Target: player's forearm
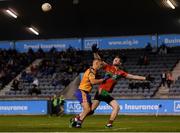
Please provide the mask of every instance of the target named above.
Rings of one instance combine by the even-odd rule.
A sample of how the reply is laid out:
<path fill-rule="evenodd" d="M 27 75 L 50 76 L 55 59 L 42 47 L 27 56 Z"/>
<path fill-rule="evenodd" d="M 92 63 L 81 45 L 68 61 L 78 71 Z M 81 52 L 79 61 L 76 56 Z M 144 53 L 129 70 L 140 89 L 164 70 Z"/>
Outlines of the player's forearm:
<path fill-rule="evenodd" d="M 102 60 L 98 53 L 93 53 L 94 55 L 94 59 L 97 59 Z M 107 63 L 103 61 L 102 64 L 103 66 L 107 65 Z"/>
<path fill-rule="evenodd" d="M 105 80 L 103 79 L 93 79 L 95 80 L 91 80 L 91 84 L 99 84 L 103 82 Z"/>
<path fill-rule="evenodd" d="M 146 80 L 146 77 L 137 75 L 133 75 L 129 74 L 125 77 L 129 79 L 140 80 Z"/>
<path fill-rule="evenodd" d="M 101 58 L 98 53 L 93 53 L 94 57 L 94 59 L 100 59 L 101 61 Z"/>

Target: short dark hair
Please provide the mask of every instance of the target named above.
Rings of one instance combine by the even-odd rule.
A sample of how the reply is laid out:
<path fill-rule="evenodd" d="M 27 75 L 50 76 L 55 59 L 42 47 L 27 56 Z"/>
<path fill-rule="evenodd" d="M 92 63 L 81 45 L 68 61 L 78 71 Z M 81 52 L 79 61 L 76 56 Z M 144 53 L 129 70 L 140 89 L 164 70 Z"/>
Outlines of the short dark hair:
<path fill-rule="evenodd" d="M 99 58 L 94 58 L 93 61 L 97 61 L 95 60 L 99 61 L 103 61 Z"/>
<path fill-rule="evenodd" d="M 121 59 L 121 56 L 119 55 L 117 55 L 113 58 L 117 58 Z"/>

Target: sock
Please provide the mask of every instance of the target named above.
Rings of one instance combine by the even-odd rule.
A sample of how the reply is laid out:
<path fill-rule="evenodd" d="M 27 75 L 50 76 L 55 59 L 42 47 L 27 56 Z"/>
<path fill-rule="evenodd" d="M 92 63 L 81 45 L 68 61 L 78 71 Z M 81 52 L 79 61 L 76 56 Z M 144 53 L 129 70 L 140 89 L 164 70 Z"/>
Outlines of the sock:
<path fill-rule="evenodd" d="M 80 119 L 80 115 L 79 114 L 74 117 L 76 118 L 78 123 L 82 123 L 84 121 Z"/>
<path fill-rule="evenodd" d="M 74 117 L 77 118 L 79 120 L 80 119 L 80 115 L 79 114 Z"/>
<path fill-rule="evenodd" d="M 111 124 L 112 126 L 113 120 L 110 120 L 109 119 L 108 124 Z"/>

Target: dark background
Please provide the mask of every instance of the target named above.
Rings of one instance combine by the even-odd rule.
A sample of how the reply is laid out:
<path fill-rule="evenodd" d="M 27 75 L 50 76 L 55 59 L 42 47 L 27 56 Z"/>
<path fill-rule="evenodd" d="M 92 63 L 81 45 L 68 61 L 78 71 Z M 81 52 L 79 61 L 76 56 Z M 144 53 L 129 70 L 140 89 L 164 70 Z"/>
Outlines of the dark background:
<path fill-rule="evenodd" d="M 173 0 L 176 5 L 176 9 L 174 10 L 165 5 L 165 0 L 79 0 L 79 4 L 73 4 L 73 0 L 0 0 L 0 40 L 14 40 L 31 39 L 64 38 L 79 37 L 112 36 L 133 35 L 158 34 L 180 33 L 180 15 L 179 0 Z M 3 13 L 3 9 L 11 8 L 19 14 L 18 19 L 12 18 Z M 52 5 L 53 9 L 49 12 L 45 13 L 41 11 L 41 3 L 48 2 Z M 39 30 L 40 34 L 39 36 L 34 35 L 25 28 L 32 25 Z"/>

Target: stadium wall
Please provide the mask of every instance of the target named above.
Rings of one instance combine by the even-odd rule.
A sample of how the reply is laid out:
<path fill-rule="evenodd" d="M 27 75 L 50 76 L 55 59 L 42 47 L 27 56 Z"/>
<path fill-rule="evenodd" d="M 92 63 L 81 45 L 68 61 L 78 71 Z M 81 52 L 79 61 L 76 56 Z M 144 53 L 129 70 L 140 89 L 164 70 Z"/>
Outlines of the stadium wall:
<path fill-rule="evenodd" d="M 158 46 L 162 46 L 160 45 L 164 44 L 169 47 L 173 47 L 180 46 L 180 34 L 165 34 L 163 35 L 159 35 L 158 38 Z"/>
<path fill-rule="evenodd" d="M 68 49 L 70 47 L 72 47 L 76 49 L 80 49 L 81 51 L 82 47 L 82 44 L 81 39 L 75 38 L 71 38 L 73 39 L 55 39 L 39 40 L 33 40 L 19 41 L 15 42 L 16 48 L 19 52 L 27 52 L 29 48 L 32 48 L 33 51 L 37 51 L 40 47 L 41 48 L 44 50 L 42 51 L 46 51 L 46 52 L 53 48 L 53 47 L 56 48 L 57 51 L 60 51 Z"/>
<path fill-rule="evenodd" d="M 15 48 L 15 43 L 11 41 L 0 41 L 0 49 L 5 49 L 6 50 Z"/>
<path fill-rule="evenodd" d="M 117 100 L 120 106 L 120 110 L 119 112 L 120 114 L 133 115 L 172 115 L 180 115 L 180 99 L 172 100 L 163 99 L 161 100 L 129 100 L 119 99 L 121 100 Z M 65 113 L 68 114 L 77 114 L 81 112 L 82 110 L 81 106 L 78 101 L 74 100 L 66 100 L 65 109 Z M 107 114 L 111 113 L 112 110 L 110 106 L 104 102 L 102 102 L 98 107 L 95 112 L 95 114 Z"/>
<path fill-rule="evenodd" d="M 160 99 L 154 100 L 131 100 L 119 99 L 121 100 L 117 100 L 120 106 L 120 109 L 119 114 L 126 115 L 180 115 L 180 99 L 172 99 L 166 100 L 168 99 L 164 99 L 158 100 Z M 51 102 L 47 100 L 2 100 L 4 101 L 0 101 L 0 115 L 46 115 L 51 112 Z M 77 114 L 81 112 L 82 110 L 80 103 L 76 100 L 66 100 L 64 106 L 65 110 L 65 114 Z M 110 106 L 103 102 L 98 106 L 98 107 L 95 112 L 95 114 L 101 115 L 110 114 L 112 110 Z"/>
<path fill-rule="evenodd" d="M 156 47 L 157 45 L 157 36 L 155 35 L 145 35 L 143 36 L 132 36 L 116 37 L 107 37 L 91 38 L 84 38 L 83 41 L 83 50 L 91 50 L 91 46 L 94 44 L 98 44 L 98 47 L 101 49 L 124 49 L 143 48 L 148 44 L 151 44 L 152 47 Z"/>
<path fill-rule="evenodd" d="M 66 50 L 67 49 L 72 46 L 73 48 L 81 50 L 90 50 L 92 45 L 96 43 L 100 49 L 124 49 L 143 48 L 148 44 L 150 43 L 152 47 L 156 47 L 160 46 L 164 44 L 170 47 L 179 46 L 180 46 L 180 34 L 167 34 L 163 35 L 151 35 L 131 36 L 111 37 L 100 37 L 92 38 L 94 37 L 88 38 L 79 38 L 59 39 L 54 39 L 34 40 L 14 41 L 0 41 L 0 49 L 10 49 L 14 48 L 18 50 L 20 52 L 27 52 L 29 48 L 31 48 L 35 51 L 36 51 L 40 48 L 41 48 L 45 51 L 49 51 L 50 49 L 54 47 L 58 51 Z"/>
<path fill-rule="evenodd" d="M 48 101 L 46 100 L 2 100 L 4 101 L 0 101 L 0 115 L 46 115 L 48 112 Z"/>

